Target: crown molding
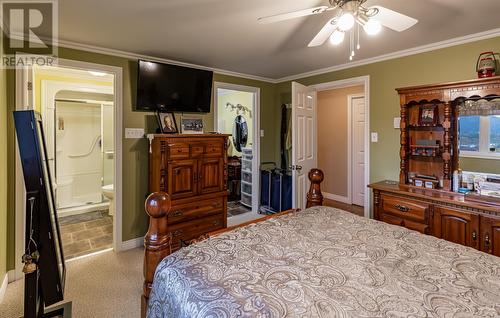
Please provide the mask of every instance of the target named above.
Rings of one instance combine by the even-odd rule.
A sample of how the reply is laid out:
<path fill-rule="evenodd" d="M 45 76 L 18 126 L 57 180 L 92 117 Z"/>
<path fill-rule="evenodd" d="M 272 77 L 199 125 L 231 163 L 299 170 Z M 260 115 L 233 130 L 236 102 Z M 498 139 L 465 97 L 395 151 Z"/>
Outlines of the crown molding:
<path fill-rule="evenodd" d="M 125 51 L 107 48 L 74 42 L 61 39 L 57 41 L 57 46 L 71 49 L 75 49 L 95 53 L 120 57 L 130 59 L 142 59 L 160 63 L 164 63 L 187 67 L 212 71 L 218 74 L 232 76 L 269 83 L 276 83 L 278 82 L 274 79 L 231 71 L 217 68 L 213 68 L 201 65 L 182 62 L 174 60 L 139 54 Z"/>
<path fill-rule="evenodd" d="M 403 50 L 374 57 L 335 66 L 319 69 L 312 71 L 280 78 L 275 80 L 276 83 L 281 83 L 323 74 L 346 69 L 384 61 L 418 54 L 455 46 L 492 38 L 500 36 L 500 28 L 490 30 L 451 39 Z"/>
<path fill-rule="evenodd" d="M 269 83 L 276 84 L 299 79 L 351 68 L 365 65 L 399 58 L 418 54 L 455 46 L 492 38 L 500 36 L 500 28 L 450 39 L 382 55 L 357 61 L 297 74 L 275 79 L 271 78 L 241 73 L 217 68 L 213 68 L 205 66 L 168 59 L 145 55 L 119 50 L 112 49 L 64 40 L 59 40 L 57 45 L 61 47 L 120 57 L 131 59 L 144 59 L 152 61 L 212 71 L 218 74 L 232 76 Z"/>

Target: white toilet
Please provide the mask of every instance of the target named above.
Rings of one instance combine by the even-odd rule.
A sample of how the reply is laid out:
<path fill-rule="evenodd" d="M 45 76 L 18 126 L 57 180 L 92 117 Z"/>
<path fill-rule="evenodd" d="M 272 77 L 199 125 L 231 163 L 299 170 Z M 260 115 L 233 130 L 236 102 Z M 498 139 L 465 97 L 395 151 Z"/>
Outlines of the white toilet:
<path fill-rule="evenodd" d="M 110 202 L 109 208 L 109 212 L 108 212 L 110 216 L 114 215 L 115 210 L 114 197 L 114 186 L 113 184 L 109 184 L 102 187 L 103 194 Z"/>

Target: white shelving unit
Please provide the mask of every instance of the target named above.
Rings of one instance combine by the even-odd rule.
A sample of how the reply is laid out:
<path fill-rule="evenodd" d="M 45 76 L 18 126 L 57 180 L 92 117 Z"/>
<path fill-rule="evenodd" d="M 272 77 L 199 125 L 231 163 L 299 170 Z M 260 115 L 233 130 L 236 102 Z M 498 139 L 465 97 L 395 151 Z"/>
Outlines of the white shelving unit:
<path fill-rule="evenodd" d="M 241 185 L 241 204 L 250 208 L 252 208 L 252 165 L 253 155 L 252 148 L 242 148 L 242 152 Z"/>

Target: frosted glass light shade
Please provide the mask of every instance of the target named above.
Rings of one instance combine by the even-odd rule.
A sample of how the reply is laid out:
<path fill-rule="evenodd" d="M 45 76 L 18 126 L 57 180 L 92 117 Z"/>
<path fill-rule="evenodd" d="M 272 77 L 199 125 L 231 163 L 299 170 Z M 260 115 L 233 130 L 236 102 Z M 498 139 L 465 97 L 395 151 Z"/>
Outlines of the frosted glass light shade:
<path fill-rule="evenodd" d="M 330 37 L 330 43 L 334 45 L 338 45 L 342 43 L 344 39 L 345 35 L 345 33 L 341 31 L 337 30 L 333 32 L 333 33 Z"/>
<path fill-rule="evenodd" d="M 339 18 L 337 23 L 338 27 L 341 31 L 347 31 L 351 29 L 354 26 L 355 20 L 354 16 L 350 13 L 349 12 L 345 13 Z"/>
<path fill-rule="evenodd" d="M 363 27 L 365 31 L 368 35 L 374 35 L 378 34 L 381 30 L 382 26 L 381 26 L 380 22 L 374 19 L 369 19 L 365 24 Z"/>

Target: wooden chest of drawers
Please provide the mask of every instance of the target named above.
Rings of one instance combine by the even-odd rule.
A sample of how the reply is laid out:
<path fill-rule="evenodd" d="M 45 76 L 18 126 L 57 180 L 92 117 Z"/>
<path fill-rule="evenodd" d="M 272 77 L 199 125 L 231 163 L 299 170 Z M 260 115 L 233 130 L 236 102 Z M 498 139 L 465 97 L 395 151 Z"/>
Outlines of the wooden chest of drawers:
<path fill-rule="evenodd" d="M 387 182 L 380 182 L 369 186 L 373 189 L 374 197 L 374 215 L 375 219 L 388 223 L 405 227 L 422 233 L 431 235 L 459 244 L 475 248 L 500 257 L 500 206 L 490 202 L 478 202 L 466 201 L 463 195 L 456 193 L 418 188 Z"/>
<path fill-rule="evenodd" d="M 168 193 L 172 200 L 171 210 L 167 217 L 168 227 L 172 235 L 171 245 L 173 251 L 181 247 L 183 243 L 201 236 L 209 232 L 225 228 L 227 224 L 227 135 L 211 135 L 152 135 L 148 136 L 150 140 L 149 191 L 153 192 L 160 191 Z"/>

